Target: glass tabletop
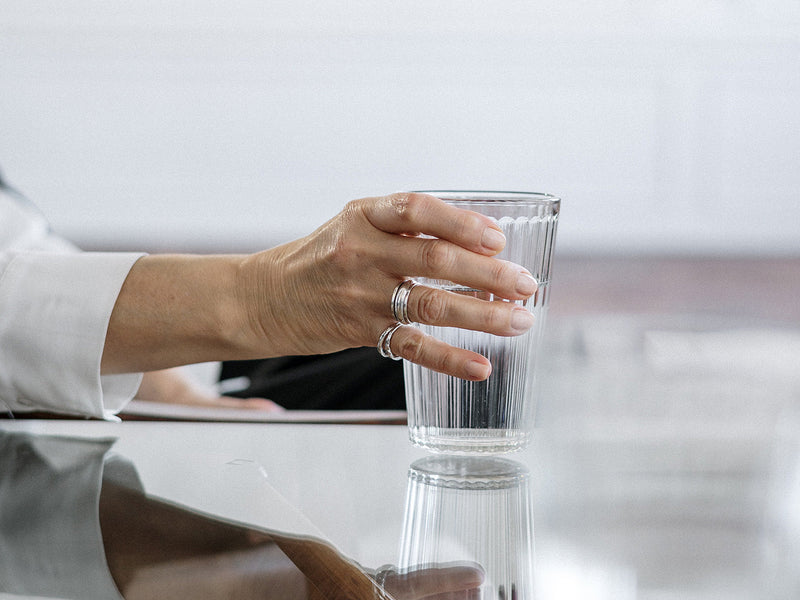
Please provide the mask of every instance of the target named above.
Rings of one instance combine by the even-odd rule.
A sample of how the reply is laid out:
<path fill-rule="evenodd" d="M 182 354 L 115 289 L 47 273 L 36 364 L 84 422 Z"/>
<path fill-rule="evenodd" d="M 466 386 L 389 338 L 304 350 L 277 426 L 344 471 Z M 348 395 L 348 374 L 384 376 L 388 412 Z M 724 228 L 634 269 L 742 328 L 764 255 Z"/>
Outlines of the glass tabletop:
<path fill-rule="evenodd" d="M 800 598 L 800 442 L 796 331 L 766 323 L 739 323 L 696 317 L 584 318 L 552 326 L 533 444 L 523 452 L 485 457 L 435 455 L 411 446 L 405 426 L 289 424 L 45 421 L 4 421 L 0 427 L 0 598 L 343 598 L 600 599 Z"/>

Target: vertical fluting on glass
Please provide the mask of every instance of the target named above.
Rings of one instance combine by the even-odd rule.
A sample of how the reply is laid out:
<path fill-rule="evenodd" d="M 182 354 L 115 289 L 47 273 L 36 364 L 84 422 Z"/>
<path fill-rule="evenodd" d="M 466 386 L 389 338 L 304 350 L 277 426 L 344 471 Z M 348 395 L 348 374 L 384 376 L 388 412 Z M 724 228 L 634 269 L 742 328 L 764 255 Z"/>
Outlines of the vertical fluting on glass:
<path fill-rule="evenodd" d="M 410 438 L 416 444 L 435 451 L 456 452 L 506 452 L 523 447 L 528 443 L 536 404 L 534 395 L 537 353 L 546 318 L 554 242 L 559 211 L 559 200 L 548 196 L 531 194 L 473 193 L 484 200 L 469 199 L 470 193 L 452 193 L 439 196 L 455 205 L 486 214 L 496 221 L 506 235 L 507 245 L 498 257 L 521 265 L 529 270 L 539 283 L 539 289 L 531 299 L 518 303 L 535 315 L 536 323 L 530 331 L 518 337 L 503 337 L 462 329 L 418 325 L 422 331 L 455 346 L 470 349 L 487 357 L 493 365 L 492 374 L 487 381 L 469 382 L 435 372 L 410 363 L 405 363 L 405 379 Z M 507 301 L 480 290 L 468 289 L 447 281 L 419 279 L 424 284 L 491 301 Z"/>
<path fill-rule="evenodd" d="M 407 573 L 418 569 L 456 564 L 477 565 L 483 570 L 485 577 L 478 596 L 469 596 L 482 600 L 515 599 L 520 600 L 533 598 L 534 580 L 534 555 L 533 518 L 527 470 L 517 462 L 493 457 L 439 456 L 416 461 L 409 470 L 403 533 L 400 545 L 399 573 Z"/>

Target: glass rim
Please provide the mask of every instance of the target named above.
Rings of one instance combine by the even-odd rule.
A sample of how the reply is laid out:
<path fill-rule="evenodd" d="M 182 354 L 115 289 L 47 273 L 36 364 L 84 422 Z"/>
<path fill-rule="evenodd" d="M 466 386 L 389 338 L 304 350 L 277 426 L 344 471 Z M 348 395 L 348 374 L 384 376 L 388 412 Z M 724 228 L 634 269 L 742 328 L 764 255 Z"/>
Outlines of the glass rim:
<path fill-rule="evenodd" d="M 431 195 L 448 202 L 498 202 L 520 203 L 529 202 L 534 204 L 555 205 L 560 205 L 561 198 L 551 194 L 538 192 L 487 190 L 450 190 L 413 190 L 412 193 L 419 193 Z"/>

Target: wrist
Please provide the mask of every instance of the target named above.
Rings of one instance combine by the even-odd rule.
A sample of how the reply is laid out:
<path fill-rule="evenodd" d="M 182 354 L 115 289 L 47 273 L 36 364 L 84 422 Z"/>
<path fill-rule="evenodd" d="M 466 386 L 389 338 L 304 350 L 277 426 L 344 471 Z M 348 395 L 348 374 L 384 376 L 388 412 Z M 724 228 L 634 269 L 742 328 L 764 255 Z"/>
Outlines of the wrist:
<path fill-rule="evenodd" d="M 230 320 L 227 324 L 228 339 L 241 359 L 262 358 L 286 354 L 287 350 L 281 342 L 283 329 L 280 314 L 276 307 L 277 298 L 280 293 L 277 272 L 279 268 L 279 249 L 273 249 L 255 254 L 239 257 L 235 271 L 234 291 L 232 295 L 233 304 L 230 308 Z"/>

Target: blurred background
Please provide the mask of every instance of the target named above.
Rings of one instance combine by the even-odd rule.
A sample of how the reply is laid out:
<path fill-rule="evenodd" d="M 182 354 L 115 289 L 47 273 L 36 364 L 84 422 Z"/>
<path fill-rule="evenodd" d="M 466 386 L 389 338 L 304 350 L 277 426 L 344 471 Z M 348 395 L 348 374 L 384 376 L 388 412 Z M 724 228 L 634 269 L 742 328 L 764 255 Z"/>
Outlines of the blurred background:
<path fill-rule="evenodd" d="M 0 163 L 7 179 L 42 207 L 56 230 L 88 249 L 237 251 L 260 249 L 308 233 L 354 198 L 405 189 L 458 188 L 544 191 L 564 198 L 557 251 L 562 256 L 630 255 L 784 257 L 800 254 L 800 3 L 784 0 L 564 2 L 560 1 L 273 1 L 141 0 L 134 2 L 4 0 L 0 30 Z"/>

